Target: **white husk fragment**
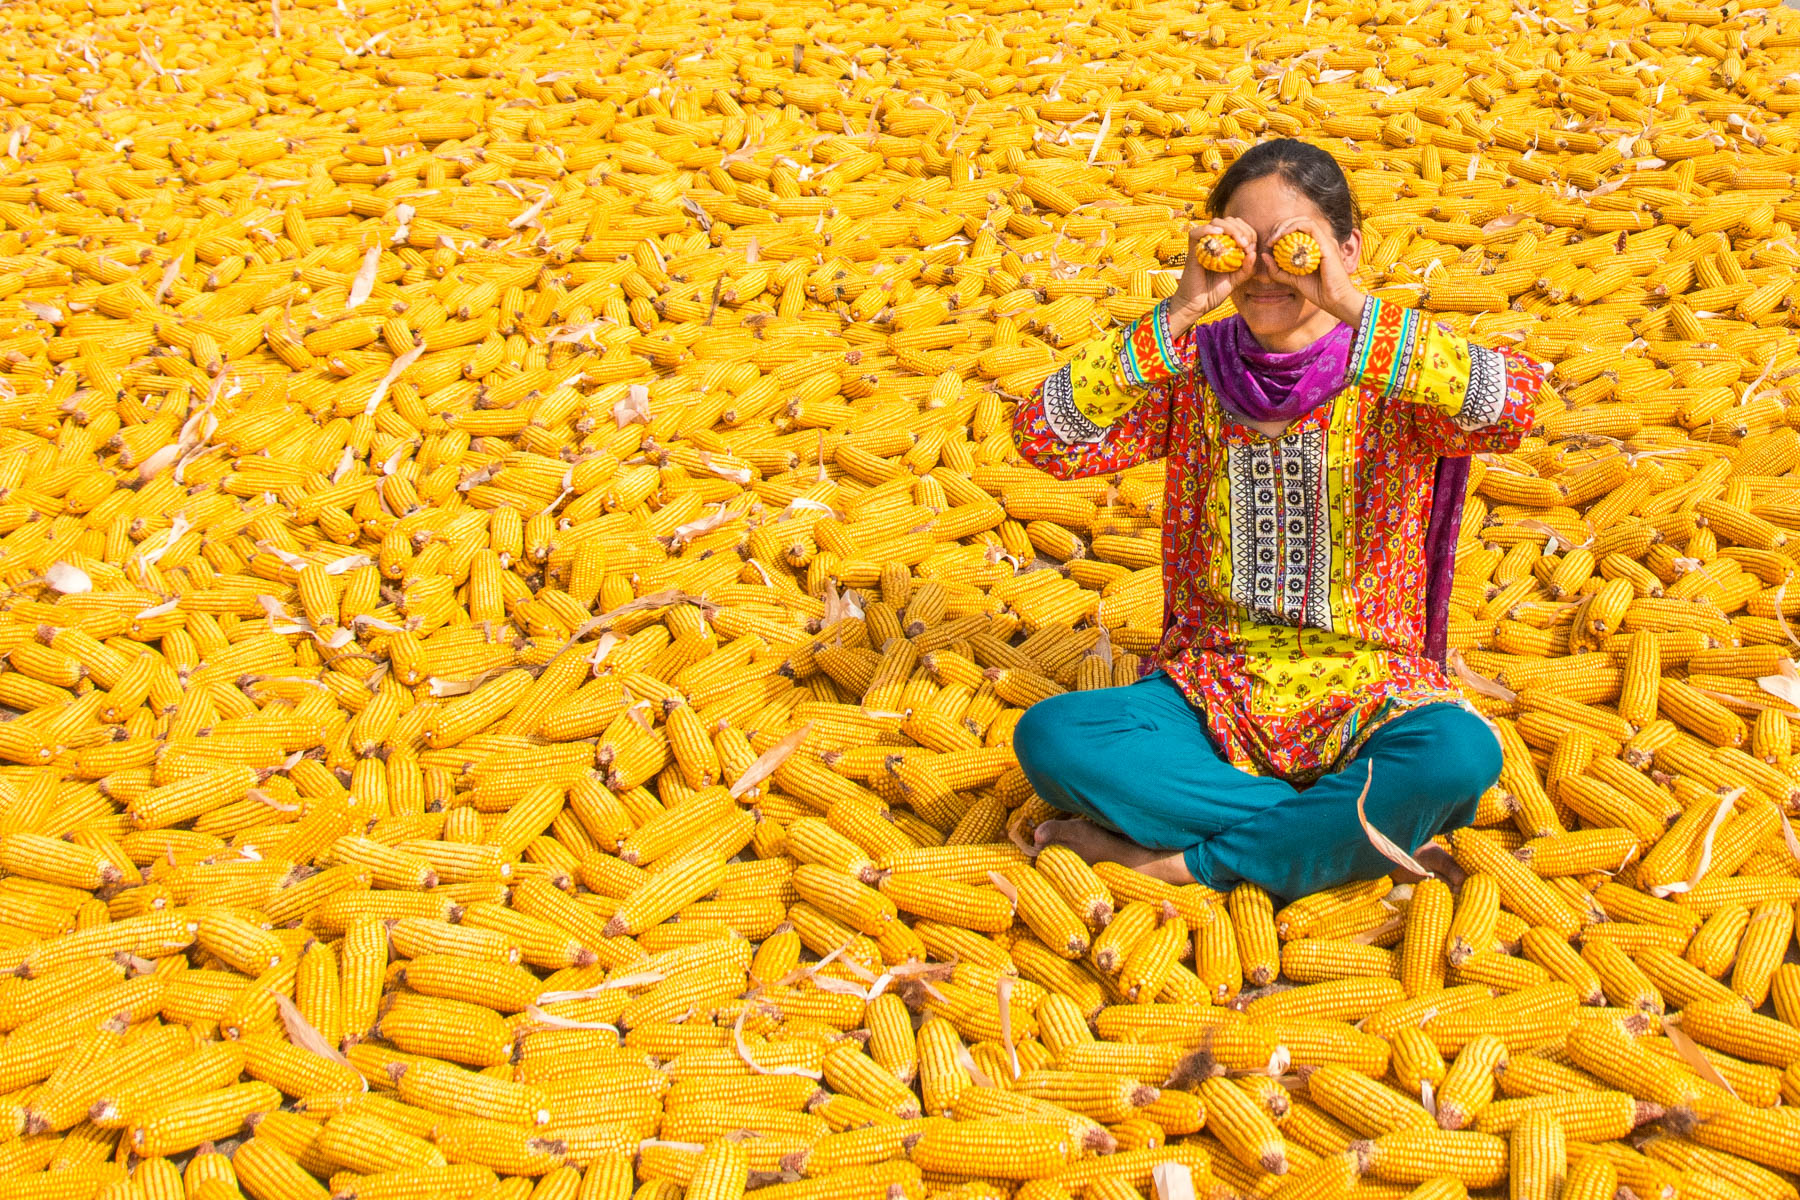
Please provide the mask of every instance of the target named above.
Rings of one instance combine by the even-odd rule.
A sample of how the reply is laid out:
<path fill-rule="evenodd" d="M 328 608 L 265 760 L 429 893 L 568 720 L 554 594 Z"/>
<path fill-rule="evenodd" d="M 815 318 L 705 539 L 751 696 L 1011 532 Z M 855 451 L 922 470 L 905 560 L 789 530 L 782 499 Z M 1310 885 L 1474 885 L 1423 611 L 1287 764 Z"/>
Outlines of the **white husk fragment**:
<path fill-rule="evenodd" d="M 823 1078 L 820 1072 L 797 1066 L 779 1067 L 765 1067 L 755 1059 L 742 1035 L 742 1026 L 749 1009 L 748 1004 L 741 1008 L 733 1025 L 734 1047 L 740 1059 L 754 1075 L 791 1075 L 817 1080 Z"/>
<path fill-rule="evenodd" d="M 729 793 L 733 799 L 737 799 L 772 775 L 788 757 L 794 753 L 812 730 L 813 726 L 810 722 L 790 732 L 752 762 L 741 777 L 730 786 Z"/>
<path fill-rule="evenodd" d="M 1709 1060 L 1694 1040 L 1681 1029 L 1678 1016 L 1664 1015 L 1661 1022 L 1663 1030 L 1681 1058 L 1699 1077 L 1722 1088 L 1735 1098 L 1737 1094 L 1728 1081 Z"/>
<path fill-rule="evenodd" d="M 378 410 L 390 387 L 426 350 L 426 343 L 421 338 L 414 347 L 395 358 L 387 371 L 375 387 L 364 407 L 364 416 L 372 416 Z"/>
<path fill-rule="evenodd" d="M 996 990 L 1001 1037 L 1007 1051 L 1010 1071 L 1014 1080 L 1019 1078 L 1021 1070 L 1013 1035 L 1010 1003 L 1013 986 L 1013 976 L 1001 972 L 996 979 Z"/>
<path fill-rule="evenodd" d="M 618 1034 L 620 1030 L 615 1026 L 604 1022 L 586 1021 L 546 1013 L 535 1004 L 526 1009 L 526 1016 L 534 1022 L 551 1028 L 571 1030 L 602 1031 Z"/>
<path fill-rule="evenodd" d="M 1800 862 L 1800 836 L 1797 836 L 1791 823 L 1778 803 L 1776 806 L 1778 825 L 1787 849 L 1796 862 Z"/>
<path fill-rule="evenodd" d="M 271 987 L 269 993 L 276 1003 L 284 1027 L 291 1042 L 298 1047 L 349 1069 L 357 1074 L 365 1093 L 368 1089 L 367 1080 L 349 1059 L 327 1041 L 324 1037 L 306 1018 L 293 1000 Z"/>
<path fill-rule="evenodd" d="M 1176 1162 L 1161 1162 L 1152 1167 L 1152 1179 L 1156 1200 L 1195 1200 L 1196 1192 L 1191 1168 L 1184 1164 Z"/>
<path fill-rule="evenodd" d="M 969 1076 L 972 1082 L 978 1086 L 991 1087 L 995 1086 L 993 1080 L 976 1064 L 966 1046 L 959 1040 L 956 1046 L 956 1057 L 959 1064 Z"/>
<path fill-rule="evenodd" d="M 1509 703 L 1517 702 L 1517 694 L 1496 681 L 1480 675 L 1468 667 L 1459 650 L 1453 649 L 1448 653 L 1448 664 L 1458 679 L 1478 694 Z"/>
<path fill-rule="evenodd" d="M 365 252 L 348 292 L 345 311 L 350 312 L 361 306 L 371 295 L 378 267 L 381 250 L 379 245 L 371 245 Z"/>
<path fill-rule="evenodd" d="M 640 384 L 630 384 L 625 395 L 612 406 L 611 414 L 618 429 L 632 423 L 648 424 L 651 418 L 648 387 Z"/>
<path fill-rule="evenodd" d="M 1737 800 L 1744 794 L 1745 789 L 1740 787 L 1732 790 L 1721 797 L 1701 841 L 1699 855 L 1690 877 L 1686 880 L 1650 888 L 1651 893 L 1659 898 L 1690 891 L 1702 880 L 1710 868 L 1715 836 L 1720 828 L 1733 811 Z"/>
<path fill-rule="evenodd" d="M 655 971 L 647 971 L 618 976 L 586 989 L 543 992 L 536 997 L 536 1004 L 541 1005 L 578 1000 L 592 999 L 608 991 L 646 986 L 661 982 L 667 977 L 663 974 Z"/>
<path fill-rule="evenodd" d="M 81 594 L 91 592 L 93 586 L 91 578 L 83 569 L 62 561 L 58 561 L 51 564 L 45 571 L 44 578 L 49 587 L 61 594 Z"/>
<path fill-rule="evenodd" d="M 1008 880 L 997 871 L 989 870 L 987 876 L 992 885 L 1006 897 L 1016 912 L 1019 900 L 1017 888 Z"/>
<path fill-rule="evenodd" d="M 1357 800 L 1357 816 L 1368 839 L 1377 851 L 1399 866 L 1423 876 L 1430 876 L 1434 874 L 1383 834 L 1371 823 L 1366 813 L 1366 800 L 1372 784 L 1373 764 L 1370 760 L 1364 786 Z"/>
<path fill-rule="evenodd" d="M 1800 709 L 1800 672 L 1791 659 L 1781 659 L 1775 675 L 1760 677 L 1757 681 L 1760 688 L 1788 704 Z"/>

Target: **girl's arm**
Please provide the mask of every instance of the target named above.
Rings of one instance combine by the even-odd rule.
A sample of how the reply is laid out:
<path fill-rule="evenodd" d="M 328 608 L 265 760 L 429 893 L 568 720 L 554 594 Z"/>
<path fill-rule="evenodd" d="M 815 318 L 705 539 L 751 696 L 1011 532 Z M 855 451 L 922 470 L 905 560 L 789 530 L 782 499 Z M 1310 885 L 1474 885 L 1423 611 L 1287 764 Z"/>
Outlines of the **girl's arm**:
<path fill-rule="evenodd" d="M 1462 339 L 1421 312 L 1367 297 L 1347 368 L 1350 383 L 1378 385 L 1383 399 L 1404 402 L 1420 449 L 1438 457 L 1459 457 L 1481 452 L 1507 452 L 1516 449 L 1532 428 L 1537 399 L 1544 386 L 1544 368 L 1514 351 L 1489 349 Z"/>
<path fill-rule="evenodd" d="M 1013 417 L 1013 439 L 1023 459 L 1061 480 L 1117 471 L 1165 456 L 1168 450 L 1172 382 L 1192 369 L 1194 351 L 1191 337 L 1170 337 L 1167 300 L 1138 321 L 1081 345 L 1072 361 L 1049 376 L 1032 397 L 1019 403 Z"/>

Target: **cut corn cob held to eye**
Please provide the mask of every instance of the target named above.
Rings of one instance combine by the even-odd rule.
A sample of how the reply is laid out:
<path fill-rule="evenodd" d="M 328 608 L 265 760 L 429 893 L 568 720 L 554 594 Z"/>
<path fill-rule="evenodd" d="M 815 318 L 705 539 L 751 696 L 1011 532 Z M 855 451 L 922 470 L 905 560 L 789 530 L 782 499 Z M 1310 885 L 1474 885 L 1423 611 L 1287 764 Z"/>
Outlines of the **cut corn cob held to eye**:
<path fill-rule="evenodd" d="M 1245 252 L 1235 239 L 1225 235 L 1215 233 L 1203 236 L 1195 244 L 1196 261 L 1206 270 L 1218 274 L 1230 274 L 1242 267 L 1245 260 Z"/>
<path fill-rule="evenodd" d="M 10 67 L 0 79 L 0 1197 L 232 1200 L 1166 1200 L 1516 1197 L 1800 1200 L 1800 969 L 1789 958 L 1800 891 L 1800 250 L 1800 17 L 1774 5 L 1393 5 L 1309 0 L 1209 7 L 1069 0 L 931 0 L 850 13 L 810 0 L 604 4 L 19 0 L 1 15 Z M 1121 725 L 1119 693 L 1164 660 L 1166 534 L 1266 510 L 1278 558 L 1373 502 L 1314 445 L 1374 436 L 1404 414 L 1400 457 L 1470 463 L 1455 503 L 1390 519 L 1385 533 L 1443 518 L 1456 570 L 1418 596 L 1445 621 L 1443 688 L 1498 732 L 1498 782 L 1469 787 L 1447 855 L 1383 771 L 1338 811 L 1372 879 L 1299 895 L 1059 810 L 1022 763 L 1037 724 L 1080 701 Z M 1157 325 L 1214 186 L 1255 145 L 1286 136 L 1329 149 L 1366 205 L 1357 278 L 1376 338 L 1400 347 L 1371 420 L 1234 441 L 1229 454 L 1267 457 L 1269 498 L 1181 491 L 1176 410 L 1078 411 L 1047 460 L 1013 426 L 1065 366 L 1132 398 L 1184 334 Z M 1394 631 L 1308 615 L 1373 572 L 1232 557 L 1229 585 L 1284 624 L 1359 643 Z M 1525 394 L 1523 360 L 1545 365 L 1517 448 L 1480 441 L 1488 396 Z M 1411 395 L 1445 346 L 1487 384 L 1453 412 Z M 1213 284 L 1246 269 L 1245 242 L 1215 232 L 1190 247 Z M 1283 273 L 1315 275 L 1330 248 L 1297 231 L 1266 247 Z M 1439 876 L 1410 885 L 1356 830 L 1370 827 Z M 1298 818 L 1243 835 L 1261 847 L 1323 827 Z M 1131 370 L 1095 367 L 1093 338 L 1130 346 Z M 1095 775 L 1152 771 L 1088 745 Z M 1359 772 L 1375 737 L 1332 750 Z M 1287 524 L 1317 494 L 1329 520 Z"/>
<path fill-rule="evenodd" d="M 1319 271 L 1323 251 L 1317 241 L 1311 234 L 1301 230 L 1293 230 L 1276 239 L 1270 247 L 1270 252 L 1276 265 L 1282 270 L 1292 275 L 1308 275 Z"/>

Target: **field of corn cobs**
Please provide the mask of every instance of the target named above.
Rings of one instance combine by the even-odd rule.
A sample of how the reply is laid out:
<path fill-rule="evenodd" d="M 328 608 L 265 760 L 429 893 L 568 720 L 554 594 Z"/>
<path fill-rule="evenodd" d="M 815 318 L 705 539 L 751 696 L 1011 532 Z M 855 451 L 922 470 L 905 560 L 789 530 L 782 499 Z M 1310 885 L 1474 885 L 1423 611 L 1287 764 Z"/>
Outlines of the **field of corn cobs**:
<path fill-rule="evenodd" d="M 1800 956 L 1796 956 L 1800 567 L 1800 16 L 1752 2 L 940 0 L 553 5 L 519 0 L 21 0 L 0 10 L 0 1200 L 742 1200 L 1465 1200 L 1800 1200 Z M 1503 735 L 1506 773 L 1450 847 L 1467 882 L 1365 883 L 1283 904 L 1247 885 L 1225 895 L 1020 847 L 1046 816 L 1010 749 L 1021 711 L 1049 694 L 1129 683 L 1160 635 L 1161 464 L 1063 484 L 1018 463 L 1011 411 L 1081 341 L 1143 313 L 1175 287 L 1187 220 L 1236 154 L 1279 134 L 1318 140 L 1344 163 L 1366 208 L 1365 287 L 1553 368 L 1533 439 L 1473 468 L 1454 599 L 1455 671 Z"/>

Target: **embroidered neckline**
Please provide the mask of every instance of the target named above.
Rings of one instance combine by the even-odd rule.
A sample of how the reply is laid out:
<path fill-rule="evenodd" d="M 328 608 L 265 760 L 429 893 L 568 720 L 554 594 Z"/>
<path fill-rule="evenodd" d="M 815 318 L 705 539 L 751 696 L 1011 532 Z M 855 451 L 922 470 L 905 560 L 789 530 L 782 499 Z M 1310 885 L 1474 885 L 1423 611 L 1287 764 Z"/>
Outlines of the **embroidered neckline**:
<path fill-rule="evenodd" d="M 1272 436 L 1232 414 L 1212 391 L 1202 383 L 1221 419 L 1221 432 L 1225 435 L 1227 443 L 1274 444 L 1302 434 L 1313 428 L 1329 427 L 1340 399 L 1347 389 L 1342 389 L 1329 400 L 1290 422 L 1280 435 Z"/>

